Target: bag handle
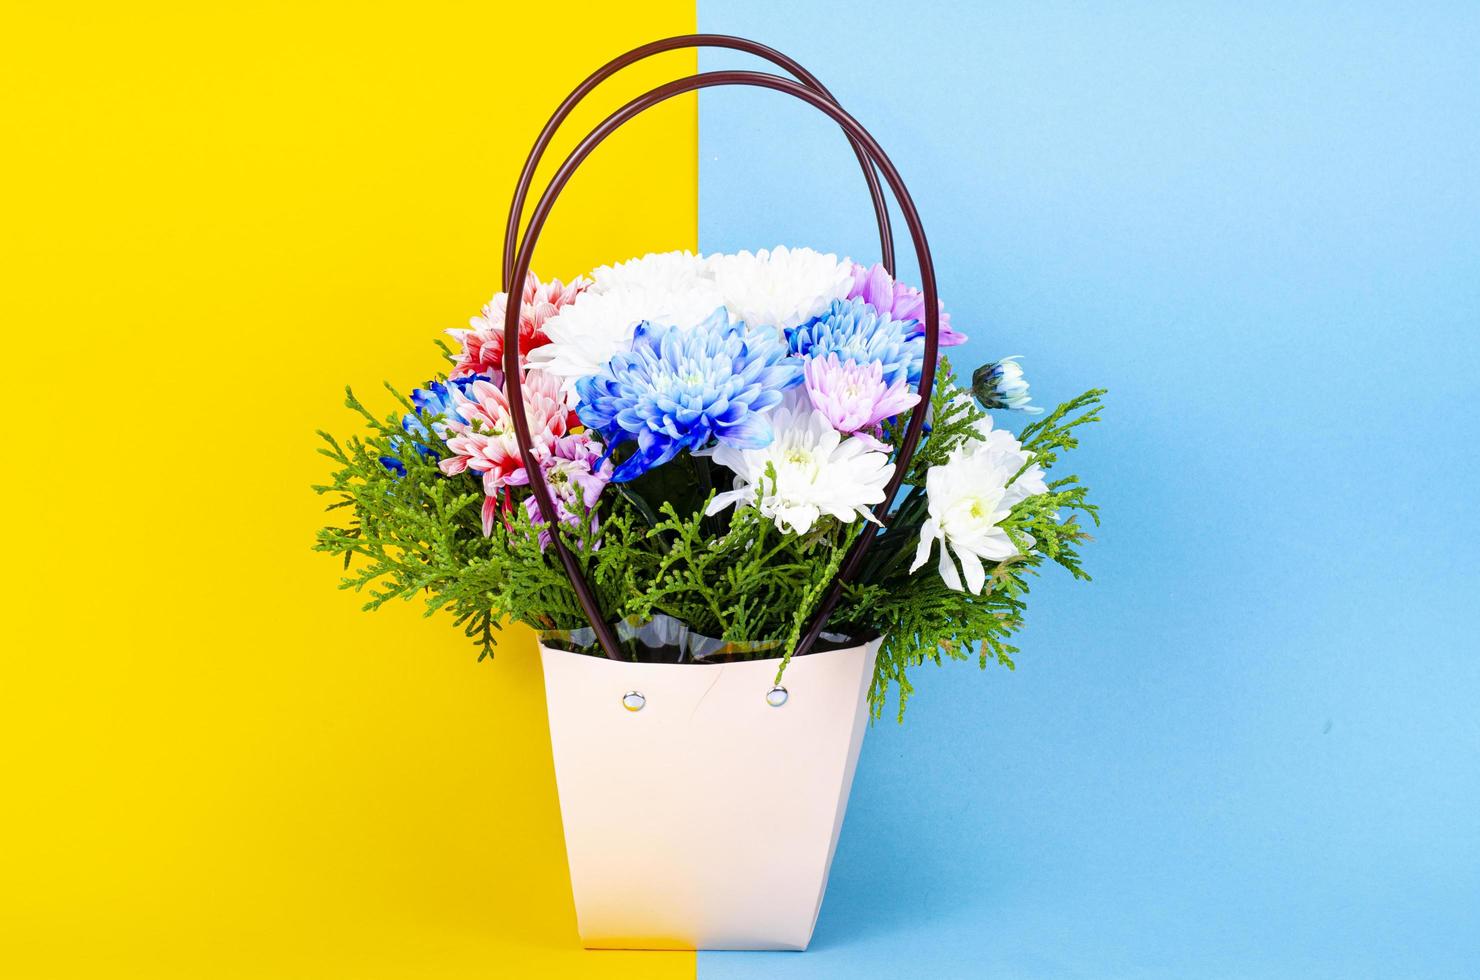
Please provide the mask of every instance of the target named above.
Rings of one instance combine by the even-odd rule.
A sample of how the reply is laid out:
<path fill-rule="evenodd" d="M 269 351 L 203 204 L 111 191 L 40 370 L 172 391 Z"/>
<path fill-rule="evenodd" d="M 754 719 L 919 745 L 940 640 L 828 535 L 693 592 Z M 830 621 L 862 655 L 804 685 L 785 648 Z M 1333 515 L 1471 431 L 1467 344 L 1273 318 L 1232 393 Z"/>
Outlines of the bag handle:
<path fill-rule="evenodd" d="M 803 83 L 836 104 L 836 99 L 818 79 L 792 58 L 768 46 L 741 37 L 713 34 L 677 35 L 651 42 L 615 58 L 583 80 L 557 108 L 538 136 L 527 157 L 517 182 L 506 225 L 502 269 L 503 291 L 513 293 L 515 280 L 512 274 L 518 243 L 519 226 L 538 165 L 555 134 L 574 109 L 603 82 L 630 65 L 659 53 L 686 48 L 726 48 L 752 54 L 783 68 Z M 895 268 L 892 234 L 887 203 L 870 158 L 854 136 L 848 136 L 866 180 L 878 225 L 883 266 L 892 276 Z"/>
<path fill-rule="evenodd" d="M 715 71 L 679 79 L 657 87 L 632 100 L 605 119 L 574 148 L 555 173 L 531 215 L 508 281 L 521 283 L 528 274 L 537 240 L 558 196 L 581 163 L 615 130 L 642 112 L 675 96 L 716 86 L 748 86 L 783 92 L 820 110 L 841 126 L 879 169 L 899 205 L 916 253 L 924 302 L 925 351 L 918 389 L 922 396 L 913 410 L 895 464 L 895 471 L 874 514 L 882 523 L 900 487 L 923 430 L 933 385 L 939 338 L 939 307 L 934 267 L 919 214 L 895 166 L 869 132 L 831 99 L 802 83 L 758 71 Z M 531 441 L 519 375 L 519 324 L 523 289 L 510 291 L 505 320 L 504 366 L 511 419 L 531 488 L 545 519 L 554 524 L 558 511 Z M 816 641 L 840 597 L 844 584 L 855 574 L 866 551 L 876 537 L 879 524 L 867 522 L 842 561 L 837 576 L 819 604 L 793 655 L 804 655 Z M 620 649 L 576 560 L 557 531 L 550 539 L 606 656 L 622 661 Z"/>

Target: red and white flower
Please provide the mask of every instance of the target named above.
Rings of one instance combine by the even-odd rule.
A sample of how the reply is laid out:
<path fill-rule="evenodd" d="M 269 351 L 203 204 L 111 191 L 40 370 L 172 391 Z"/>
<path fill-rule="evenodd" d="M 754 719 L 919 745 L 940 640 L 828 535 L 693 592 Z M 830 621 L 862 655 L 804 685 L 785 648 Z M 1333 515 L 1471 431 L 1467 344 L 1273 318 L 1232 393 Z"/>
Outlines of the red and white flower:
<path fill-rule="evenodd" d="M 508 294 L 501 291 L 483 306 L 481 315 L 470 320 L 471 329 L 447 331 L 462 343 L 462 351 L 455 359 L 453 376 L 481 374 L 502 378 L 505 324 Z M 543 283 L 531 272 L 525 279 L 519 322 L 520 365 L 524 365 L 531 351 L 550 343 L 543 326 L 563 307 L 572 303 L 591 283 L 581 276 L 566 285 L 558 279 Z"/>
<path fill-rule="evenodd" d="M 481 477 L 486 497 L 483 515 L 485 533 L 490 533 L 493 522 L 507 487 L 527 485 L 529 480 L 516 437 L 505 386 L 479 380 L 472 385 L 468 395 L 456 394 L 456 413 L 461 421 L 449 421 L 447 447 L 452 455 L 440 461 L 440 469 L 449 476 L 472 470 Z M 550 455 L 557 440 L 579 424 L 571 410 L 559 379 L 542 372 L 530 371 L 523 380 L 521 391 L 535 457 L 541 461 Z"/>

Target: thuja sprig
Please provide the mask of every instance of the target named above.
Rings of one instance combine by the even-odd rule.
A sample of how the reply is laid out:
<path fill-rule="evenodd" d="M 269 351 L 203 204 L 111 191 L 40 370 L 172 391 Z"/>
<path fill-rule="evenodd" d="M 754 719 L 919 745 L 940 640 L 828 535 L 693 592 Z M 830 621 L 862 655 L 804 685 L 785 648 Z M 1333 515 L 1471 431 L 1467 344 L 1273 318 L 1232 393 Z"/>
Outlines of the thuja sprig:
<path fill-rule="evenodd" d="M 930 427 L 912 455 L 904 483 L 913 486 L 923 486 L 927 472 L 931 467 L 944 464 L 953 452 L 968 441 L 981 439 L 976 425 L 986 415 L 955 383 L 955 375 L 948 359 L 942 357 L 936 372 L 930 399 Z M 897 448 L 902 442 L 910 418 L 907 413 L 885 425 L 885 440 Z"/>
<path fill-rule="evenodd" d="M 803 537 L 784 534 L 753 506 L 738 507 L 724 533 L 716 537 L 707 530 L 702 516 L 708 505 L 708 499 L 694 514 L 683 515 L 668 502 L 662 506 L 663 519 L 649 533 L 650 539 L 662 540 L 662 550 L 651 570 L 649 583 L 636 591 L 627 608 L 641 619 L 660 612 L 679 618 L 698 631 L 728 641 L 745 641 L 776 645 L 800 628 L 797 624 L 810 614 L 821 587 L 830 581 L 835 562 L 852 530 L 828 518 L 813 533 Z"/>
<path fill-rule="evenodd" d="M 345 515 L 343 523 L 327 526 L 318 533 L 315 549 L 342 556 L 346 573 L 340 587 L 367 594 L 366 609 L 377 609 L 392 600 L 425 596 L 428 615 L 451 605 L 457 622 L 488 652 L 497 623 L 488 606 L 468 603 L 469 586 L 487 574 L 489 547 L 478 531 L 482 488 L 469 476 L 445 478 L 424 440 L 402 428 L 399 416 L 377 417 L 348 389 L 345 404 L 363 418 L 368 432 L 342 443 L 321 431 L 325 446 L 319 451 L 338 465 L 329 482 L 314 488 L 319 494 L 334 496 L 327 509 Z M 402 405 L 415 411 L 403 398 Z"/>
<path fill-rule="evenodd" d="M 1098 421 L 1103 408 L 1102 399 L 1106 393 L 1106 389 L 1092 389 L 1060 405 L 1047 415 L 1025 426 L 1018 437 L 1024 449 L 1033 453 L 1035 462 L 1047 469 L 1057 461 L 1059 453 L 1071 450 L 1078 445 L 1076 429 L 1083 425 Z"/>
<path fill-rule="evenodd" d="M 872 717 L 881 717 L 891 685 L 898 688 L 898 717 L 902 719 L 912 688 L 908 672 L 928 661 L 938 665 L 948 660 L 966 660 L 975 652 L 980 666 L 995 662 L 1012 670 L 1017 649 L 1011 642 L 1012 634 L 1021 626 L 1027 588 L 1024 566 L 1005 563 L 992 571 L 993 585 L 978 595 L 949 588 L 934 570 L 924 570 L 892 586 L 852 586 L 845 591 L 845 609 L 854 610 L 866 609 L 883 634 L 876 668 L 868 696 Z"/>

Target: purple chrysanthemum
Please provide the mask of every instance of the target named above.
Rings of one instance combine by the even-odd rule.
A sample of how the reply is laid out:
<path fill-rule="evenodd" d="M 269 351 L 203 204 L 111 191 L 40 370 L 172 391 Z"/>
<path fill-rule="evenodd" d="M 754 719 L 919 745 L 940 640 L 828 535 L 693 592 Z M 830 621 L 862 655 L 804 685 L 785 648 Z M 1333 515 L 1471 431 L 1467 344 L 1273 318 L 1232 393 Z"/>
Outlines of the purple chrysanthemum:
<path fill-rule="evenodd" d="M 558 522 L 574 526 L 580 522 L 582 513 L 589 514 L 592 531 L 597 527 L 595 507 L 601 492 L 612 476 L 611 462 L 604 460 L 602 446 L 585 433 L 556 438 L 549 455 L 541 461 L 541 471 L 554 498 Z M 538 500 L 532 495 L 523 504 L 532 523 L 544 523 Z M 539 544 L 542 551 L 551 544 L 551 531 L 546 527 L 539 532 Z"/>
<path fill-rule="evenodd" d="M 883 451 L 889 448 L 879 437 L 880 423 L 913 407 L 919 402 L 919 395 L 909 389 L 907 380 L 902 378 L 891 384 L 884 382 L 881 365 L 872 363 L 862 365 L 840 361 L 837 354 L 831 353 L 823 357 L 809 358 L 805 364 L 805 381 L 807 393 L 813 406 L 824 415 L 835 430 L 861 438 L 871 449 Z"/>
<path fill-rule="evenodd" d="M 877 263 L 871 267 L 853 264 L 853 283 L 847 295 L 848 299 L 860 298 L 878 310 L 897 320 L 913 320 L 915 324 L 911 331 L 911 336 L 924 336 L 924 294 L 914 287 L 895 281 L 882 265 Z M 955 346 L 966 342 L 967 336 L 951 330 L 949 314 L 939 302 L 939 347 Z"/>

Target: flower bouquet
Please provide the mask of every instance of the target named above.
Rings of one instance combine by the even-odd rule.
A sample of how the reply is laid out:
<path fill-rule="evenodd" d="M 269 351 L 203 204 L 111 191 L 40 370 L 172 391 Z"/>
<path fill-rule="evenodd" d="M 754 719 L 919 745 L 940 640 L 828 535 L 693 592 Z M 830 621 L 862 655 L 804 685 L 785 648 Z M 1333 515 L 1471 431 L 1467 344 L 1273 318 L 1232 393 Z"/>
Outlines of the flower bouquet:
<path fill-rule="evenodd" d="M 943 352 L 964 343 L 938 300 L 914 209 L 906 206 L 927 288 L 898 283 L 884 264 L 866 266 L 803 247 L 708 255 L 670 251 L 602 267 L 566 283 L 525 274 L 550 192 L 504 274 L 521 289 L 497 295 L 446 344 L 447 371 L 400 398 L 402 411 L 383 417 L 348 395 L 369 429 L 343 442 L 324 434 L 336 471 L 323 487 L 346 516 L 320 532 L 317 548 L 343 557 L 346 587 L 369 592 L 368 608 L 422 595 L 429 614 L 446 608 L 488 654 L 505 620 L 530 625 L 540 638 L 556 770 L 580 928 L 587 946 L 805 948 L 816 919 L 867 716 L 882 713 L 892 689 L 902 717 L 915 666 L 952 659 L 1011 665 L 1031 574 L 1051 562 L 1084 579 L 1078 552 L 1095 511 L 1078 479 L 1054 471 L 1082 425 L 1099 417 L 1098 389 L 1044 412 L 1032 405 L 1020 365 L 1010 356 L 977 368 L 963 385 Z M 1017 435 L 999 425 L 993 411 L 1033 416 Z M 902 190 L 881 151 L 868 144 L 870 158 Z"/>

